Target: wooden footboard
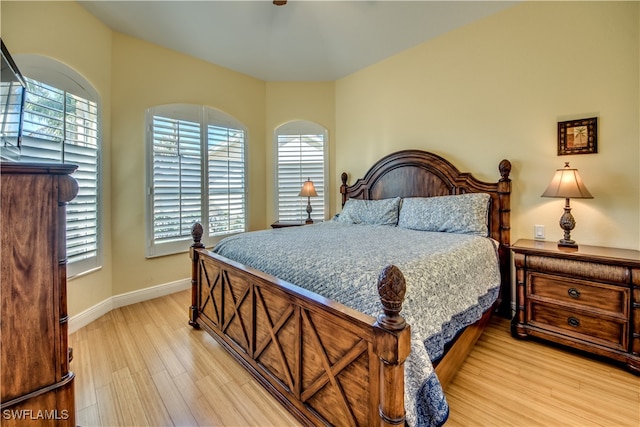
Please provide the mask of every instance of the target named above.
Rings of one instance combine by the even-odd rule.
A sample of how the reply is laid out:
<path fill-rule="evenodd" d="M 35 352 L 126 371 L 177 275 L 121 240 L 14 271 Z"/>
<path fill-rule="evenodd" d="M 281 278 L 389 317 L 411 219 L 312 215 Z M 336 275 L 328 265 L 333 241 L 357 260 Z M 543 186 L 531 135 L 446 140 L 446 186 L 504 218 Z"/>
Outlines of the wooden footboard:
<path fill-rule="evenodd" d="M 390 266 L 381 273 L 378 283 L 383 313 L 376 319 L 261 272 L 205 250 L 200 242 L 202 228 L 198 223 L 193 229 L 194 243 L 191 249 L 192 267 L 192 305 L 190 311 L 190 324 L 208 331 L 272 394 L 306 425 L 403 425 L 405 416 L 404 399 L 404 362 L 410 352 L 410 331 L 400 314 L 405 288 L 404 278 L 397 268 Z M 343 204 L 350 198 L 372 200 L 396 197 L 429 197 L 482 192 L 490 195 L 488 226 L 490 236 L 500 243 L 498 250 L 501 276 L 499 312 L 508 318 L 511 314 L 510 205 L 511 183 L 511 162 L 503 159 L 499 164 L 500 179 L 496 182 L 479 181 L 469 173 L 462 173 L 451 163 L 438 155 L 419 150 L 403 150 L 388 155 L 376 162 L 363 177 L 351 185 L 347 185 L 348 174 L 343 173 L 340 190 Z M 462 332 L 435 367 L 440 383 L 446 388 L 491 317 L 492 308 L 481 320 Z"/>
<path fill-rule="evenodd" d="M 249 372 L 302 422 L 309 425 L 375 425 L 388 426 L 404 424 L 404 362 L 410 351 L 410 329 L 400 314 L 406 286 L 402 273 L 393 265 L 384 269 L 378 281 L 382 312 L 378 319 L 370 317 L 254 269 L 249 268 L 206 250 L 200 241 L 203 228 L 197 223 L 192 230 L 194 241 L 190 253 L 192 261 L 192 305 L 190 311 L 190 325 L 205 329 L 239 361 Z"/>

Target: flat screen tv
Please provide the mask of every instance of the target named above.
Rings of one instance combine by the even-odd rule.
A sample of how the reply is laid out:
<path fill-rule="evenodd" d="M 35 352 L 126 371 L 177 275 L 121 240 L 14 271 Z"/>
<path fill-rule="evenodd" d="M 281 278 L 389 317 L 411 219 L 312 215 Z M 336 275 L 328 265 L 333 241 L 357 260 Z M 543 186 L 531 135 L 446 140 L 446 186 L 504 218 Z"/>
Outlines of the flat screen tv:
<path fill-rule="evenodd" d="M 24 108 L 24 101 L 26 85 L 25 81 L 8 51 L 3 41 L 0 39 L 2 57 L 1 60 L 0 91 L 0 117 L 1 121 L 0 130 L 0 158 L 3 160 L 16 161 L 20 159 L 22 129 L 22 119 Z"/>

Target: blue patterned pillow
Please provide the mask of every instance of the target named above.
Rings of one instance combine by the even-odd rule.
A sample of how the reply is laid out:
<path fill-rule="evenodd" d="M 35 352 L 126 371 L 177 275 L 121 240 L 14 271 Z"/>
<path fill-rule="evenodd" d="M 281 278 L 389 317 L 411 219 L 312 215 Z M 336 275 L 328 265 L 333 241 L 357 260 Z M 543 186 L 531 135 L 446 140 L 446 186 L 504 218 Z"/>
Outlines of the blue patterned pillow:
<path fill-rule="evenodd" d="M 392 199 L 371 200 L 349 199 L 346 202 L 337 220 L 343 222 L 358 224 L 381 225 L 397 225 L 398 221 L 398 215 L 400 202 L 401 198 L 397 197 Z"/>
<path fill-rule="evenodd" d="M 411 229 L 427 231 L 434 231 L 488 236 L 488 211 L 490 196 L 485 193 L 469 193 L 467 194 L 421 198 L 403 198 L 399 216 L 398 226 Z"/>

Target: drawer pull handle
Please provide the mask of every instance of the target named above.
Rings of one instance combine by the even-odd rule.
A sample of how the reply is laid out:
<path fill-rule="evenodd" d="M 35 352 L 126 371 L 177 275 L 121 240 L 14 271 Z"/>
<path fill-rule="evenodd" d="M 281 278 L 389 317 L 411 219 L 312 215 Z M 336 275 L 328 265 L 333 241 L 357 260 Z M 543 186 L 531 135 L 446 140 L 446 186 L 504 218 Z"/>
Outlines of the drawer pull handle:
<path fill-rule="evenodd" d="M 580 298 L 580 294 L 581 295 L 579 290 L 575 288 L 569 288 L 568 291 L 569 296 L 576 299 Z"/>
<path fill-rule="evenodd" d="M 579 327 L 580 325 L 580 320 L 574 317 L 569 317 L 567 320 L 568 324 L 573 327 Z"/>

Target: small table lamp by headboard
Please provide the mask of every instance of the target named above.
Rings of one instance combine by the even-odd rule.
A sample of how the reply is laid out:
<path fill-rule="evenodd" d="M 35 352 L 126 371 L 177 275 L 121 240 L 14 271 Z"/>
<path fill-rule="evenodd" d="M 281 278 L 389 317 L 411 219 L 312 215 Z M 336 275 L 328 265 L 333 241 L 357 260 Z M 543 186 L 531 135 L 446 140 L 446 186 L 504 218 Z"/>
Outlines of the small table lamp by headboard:
<path fill-rule="evenodd" d="M 311 224 L 314 222 L 311 216 L 312 208 L 310 202 L 310 197 L 317 197 L 318 195 L 316 191 L 315 187 L 312 181 L 308 177 L 308 180 L 304 182 L 303 186 L 299 194 L 300 197 L 307 197 L 308 201 L 306 209 L 308 216 L 305 222 L 307 224 Z"/>
<path fill-rule="evenodd" d="M 556 170 L 551 182 L 548 187 L 542 195 L 542 197 L 546 197 L 565 198 L 565 203 L 564 212 L 560 219 L 559 223 L 564 232 L 564 238 L 558 241 L 558 247 L 578 248 L 577 244 L 570 236 L 570 232 L 575 228 L 575 221 L 571 213 L 570 202 L 570 198 L 593 198 L 581 179 L 578 170 L 569 166 L 569 162 L 565 162 L 564 168 Z"/>

